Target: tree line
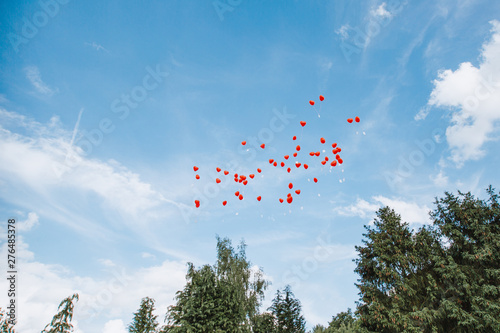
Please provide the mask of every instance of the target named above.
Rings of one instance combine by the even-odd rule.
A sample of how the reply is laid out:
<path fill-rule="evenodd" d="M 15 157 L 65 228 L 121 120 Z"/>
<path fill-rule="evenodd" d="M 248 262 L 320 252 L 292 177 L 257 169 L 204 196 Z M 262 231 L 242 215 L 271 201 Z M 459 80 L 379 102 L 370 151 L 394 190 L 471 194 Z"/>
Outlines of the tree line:
<path fill-rule="evenodd" d="M 356 246 L 357 255 L 355 272 L 359 275 L 356 285 L 359 291 L 359 298 L 354 312 L 350 309 L 333 316 L 327 327 L 316 325 L 309 333 L 372 332 L 500 332 L 500 214 L 499 195 L 491 186 L 486 190 L 488 198 L 484 200 L 476 198 L 469 192 L 456 195 L 448 192 L 441 198 L 435 200 L 435 208 L 430 214 L 433 223 L 414 230 L 389 206 L 378 210 L 372 225 L 366 226 L 362 245 Z M 259 311 L 269 282 L 265 280 L 261 269 L 254 270 L 246 257 L 244 241 L 235 250 L 229 239 L 217 237 L 217 259 L 214 265 L 205 265 L 199 268 L 188 262 L 185 288 L 176 293 L 175 304 L 169 307 L 160 326 L 155 314 L 154 298 L 144 297 L 128 328 L 130 333 L 202 333 L 207 332 L 306 333 L 306 323 L 301 311 L 301 305 L 289 286 L 277 291 L 270 307 L 264 311 Z M 58 312 L 41 333 L 71 332 L 74 303 L 79 299 L 77 294 L 62 301 Z M 4 312 L 0 310 L 0 332 L 15 332 L 6 322 Z"/>

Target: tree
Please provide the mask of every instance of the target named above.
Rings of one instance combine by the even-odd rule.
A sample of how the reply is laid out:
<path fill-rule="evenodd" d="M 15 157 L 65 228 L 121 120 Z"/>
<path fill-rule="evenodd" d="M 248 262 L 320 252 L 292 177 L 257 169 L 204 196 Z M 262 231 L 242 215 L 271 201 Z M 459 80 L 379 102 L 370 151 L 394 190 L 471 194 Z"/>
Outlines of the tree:
<path fill-rule="evenodd" d="M 208 264 L 197 270 L 192 263 L 188 263 L 187 281 L 186 285 L 182 291 L 177 292 L 176 297 L 177 303 L 169 308 L 166 317 L 169 324 L 162 329 L 167 332 L 251 332 L 251 320 L 256 315 L 268 284 L 263 278 L 262 270 L 252 271 L 251 264 L 246 258 L 245 250 L 246 246 L 243 241 L 235 252 L 229 239 L 221 239 L 217 236 L 217 262 L 213 267 Z"/>
<path fill-rule="evenodd" d="M 360 257 L 356 260 L 357 266 L 355 270 L 360 276 L 358 287 L 360 291 L 360 300 L 357 311 L 363 327 L 379 332 L 473 332 L 500 331 L 500 306 L 499 302 L 500 290 L 500 229 L 499 225 L 500 215 L 498 197 L 490 186 L 488 190 L 490 197 L 488 201 L 475 199 L 470 193 L 464 194 L 460 192 L 458 197 L 446 192 L 444 199 L 436 200 L 436 209 L 431 214 L 434 224 L 412 232 L 406 223 L 401 223 L 401 217 L 388 207 L 382 208 L 378 211 L 373 228 L 368 227 L 363 246 L 356 247 Z"/>
<path fill-rule="evenodd" d="M 446 325 L 447 330 L 454 330 L 458 332 L 500 332 L 500 206 L 498 202 L 499 197 L 491 186 L 487 190 L 489 197 L 488 201 L 474 198 L 470 193 L 461 193 L 457 196 L 446 192 L 445 197 L 435 201 L 437 208 L 431 215 L 443 241 L 444 255 L 438 258 L 435 271 L 439 277 L 439 281 L 441 292 L 440 302 L 434 307 L 433 316 L 434 320 L 437 324 Z"/>
<path fill-rule="evenodd" d="M 301 313 L 301 305 L 299 300 L 294 298 L 294 295 L 289 285 L 287 285 L 282 292 L 278 290 L 270 308 L 269 308 L 276 319 L 275 332 L 280 333 L 305 333 L 305 320 Z"/>
<path fill-rule="evenodd" d="M 73 316 L 74 306 L 73 302 L 76 298 L 76 301 L 79 300 L 79 295 L 76 293 L 69 297 L 65 298 L 60 304 L 58 308 L 59 312 L 54 316 L 50 324 L 47 324 L 42 333 L 68 333 L 73 331 L 73 326 L 71 323 Z"/>
<path fill-rule="evenodd" d="M 148 297 L 144 297 L 141 301 L 140 307 L 136 313 L 134 313 L 134 318 L 132 322 L 128 327 L 129 333 L 150 333 L 155 331 L 159 323 L 156 320 L 157 316 L 153 315 L 154 309 L 154 299 Z"/>
<path fill-rule="evenodd" d="M 13 325 L 10 324 L 7 313 L 2 309 L 0 307 L 0 333 L 15 333 L 15 329 L 14 329 Z"/>
<path fill-rule="evenodd" d="M 265 313 L 255 315 L 252 319 L 252 332 L 255 333 L 271 333 L 275 332 L 275 323 L 276 319 L 272 313 L 265 312 Z"/>

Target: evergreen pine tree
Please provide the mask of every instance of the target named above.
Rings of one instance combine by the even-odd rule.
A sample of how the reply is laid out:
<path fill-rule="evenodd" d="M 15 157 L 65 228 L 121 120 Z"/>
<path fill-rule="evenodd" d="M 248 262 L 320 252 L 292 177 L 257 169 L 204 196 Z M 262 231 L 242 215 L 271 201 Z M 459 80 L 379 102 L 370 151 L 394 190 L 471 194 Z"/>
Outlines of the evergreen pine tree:
<path fill-rule="evenodd" d="M 148 297 L 144 297 L 141 301 L 140 307 L 136 313 L 134 313 L 134 318 L 132 322 L 128 327 L 129 333 L 151 333 L 155 331 L 159 323 L 156 320 L 157 316 L 153 314 L 154 310 L 154 299 Z"/>
<path fill-rule="evenodd" d="M 278 290 L 270 308 L 269 308 L 276 319 L 276 328 L 275 332 L 280 333 L 305 333 L 305 320 L 301 312 L 301 305 L 299 300 L 295 298 L 290 286 L 287 285 L 282 292 Z"/>
<path fill-rule="evenodd" d="M 50 324 L 47 324 L 42 333 L 68 333 L 73 331 L 73 326 L 71 323 L 73 316 L 74 306 L 73 301 L 79 299 L 79 294 L 75 294 L 70 297 L 65 298 L 60 304 L 58 308 L 59 312 L 54 316 Z"/>

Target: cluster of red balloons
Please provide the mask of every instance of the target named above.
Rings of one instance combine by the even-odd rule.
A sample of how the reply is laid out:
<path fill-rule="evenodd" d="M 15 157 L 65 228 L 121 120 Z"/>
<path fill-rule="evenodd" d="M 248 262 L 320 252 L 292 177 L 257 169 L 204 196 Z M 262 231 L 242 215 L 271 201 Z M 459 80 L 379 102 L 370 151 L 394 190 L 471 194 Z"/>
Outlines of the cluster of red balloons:
<path fill-rule="evenodd" d="M 331 144 L 332 150 L 332 156 L 331 161 L 327 154 L 323 154 L 322 158 L 317 160 L 324 166 L 329 162 L 331 167 L 335 167 L 339 164 L 343 164 L 343 160 L 339 154 L 342 150 L 335 142 Z M 283 155 L 284 160 L 280 161 L 273 159 L 269 159 L 269 164 L 274 167 L 286 168 L 287 173 L 292 173 L 292 166 L 287 165 L 290 155 Z M 234 182 L 245 186 L 256 177 L 254 173 L 245 175 L 235 173 L 233 178 Z M 291 191 L 286 195 L 286 199 L 278 198 L 278 202 L 282 203 L 286 200 L 290 205 L 293 201 L 293 196 Z M 297 161 L 293 163 L 297 169 L 303 167 L 306 171 L 309 167 L 308 164 Z M 308 154 L 312 157 L 321 157 L 321 151 L 312 151 Z M 243 193 L 241 191 L 237 191 L 233 194 L 240 200 L 244 199 Z M 360 122 L 360 118 L 357 116 L 354 118 L 348 118 L 347 123 Z M 301 150 L 301 146 L 297 145 L 295 149 L 296 151 L 291 156 L 296 157 Z M 215 183 L 219 184 L 223 181 L 221 176 L 215 179 Z M 199 208 L 201 204 L 199 200 L 195 200 L 195 207 Z M 307 125 L 306 121 L 300 121 L 299 123 L 303 128 Z M 290 182 L 287 189 L 291 190 L 294 188 L 294 184 Z M 325 138 L 321 137 L 319 140 L 321 144 L 326 144 Z M 295 195 L 301 195 L 301 190 L 297 189 L 294 191 Z M 230 172 L 228 170 L 224 170 L 222 175 L 228 176 Z M 262 200 L 262 196 L 258 195 L 255 199 L 260 202 Z M 192 167 L 195 173 L 200 169 L 196 166 Z M 309 104 L 314 107 L 315 102 L 310 99 Z M 200 176 L 197 172 L 194 177 L 199 181 Z M 324 102 L 324 96 L 320 95 L 319 100 Z M 216 171 L 219 173 L 223 170 L 217 166 Z M 227 205 L 228 201 L 226 200 L 222 201 L 223 206 Z M 265 144 L 261 144 L 260 147 L 264 150 L 266 148 Z M 258 168 L 256 170 L 257 173 L 262 173 L 262 169 Z M 313 178 L 314 183 L 318 183 L 318 178 Z M 241 145 L 245 146 L 247 141 L 242 141 Z M 291 140 L 297 140 L 297 136 L 293 136 Z"/>

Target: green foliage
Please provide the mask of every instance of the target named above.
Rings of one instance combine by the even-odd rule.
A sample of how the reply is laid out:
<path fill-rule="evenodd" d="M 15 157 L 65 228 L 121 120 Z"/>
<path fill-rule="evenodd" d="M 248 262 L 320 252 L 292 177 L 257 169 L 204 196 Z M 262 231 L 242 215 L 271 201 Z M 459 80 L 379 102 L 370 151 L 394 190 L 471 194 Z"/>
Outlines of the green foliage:
<path fill-rule="evenodd" d="M 167 315 L 168 325 L 163 328 L 163 332 L 211 332 L 251 332 L 251 319 L 254 318 L 264 296 L 264 292 L 267 287 L 267 283 L 263 278 L 263 271 L 252 272 L 250 262 L 246 260 L 245 249 L 246 245 L 242 242 L 237 251 L 234 250 L 229 239 L 221 239 L 217 236 L 217 261 L 214 266 L 206 265 L 197 270 L 192 263 L 188 264 L 187 282 L 184 290 L 177 292 L 176 298 L 177 304 L 169 308 Z"/>
<path fill-rule="evenodd" d="M 469 193 L 456 196 L 445 192 L 445 198 L 436 201 L 436 210 L 430 214 L 434 220 L 434 226 L 424 227 L 412 233 L 407 223 L 402 223 L 400 216 L 387 207 L 378 210 L 373 229 L 368 226 L 363 246 L 358 246 L 359 258 L 355 260 L 357 265 L 355 270 L 360 276 L 358 287 L 361 299 L 357 310 L 363 327 L 379 332 L 473 332 L 500 331 L 500 306 L 499 302 L 500 290 L 500 211 L 497 196 L 491 187 L 487 190 L 490 197 L 488 201 L 476 199 Z"/>
<path fill-rule="evenodd" d="M 276 319 L 272 313 L 261 313 L 263 314 L 258 314 L 253 317 L 252 320 L 252 332 L 255 333 L 271 333 L 275 332 L 275 323 Z"/>
<path fill-rule="evenodd" d="M 139 310 L 134 314 L 134 318 L 132 322 L 128 327 L 129 333 L 151 333 L 155 331 L 159 323 L 156 320 L 157 316 L 153 315 L 154 309 L 154 299 L 148 298 L 150 297 L 146 297 L 141 300 L 141 304 Z"/>
<path fill-rule="evenodd" d="M 301 313 L 301 305 L 299 300 L 295 298 L 290 286 L 286 286 L 282 293 L 278 290 L 270 308 L 269 308 L 276 319 L 275 322 L 275 332 L 280 333 L 305 333 L 305 320 Z"/>
<path fill-rule="evenodd" d="M 54 316 L 50 324 L 47 324 L 43 331 L 40 333 L 68 333 L 73 331 L 73 326 L 71 323 L 73 316 L 74 307 L 73 300 L 79 300 L 79 295 L 75 293 L 75 294 L 70 297 L 65 298 L 60 304 L 58 308 L 59 312 Z"/>
<path fill-rule="evenodd" d="M 443 244 L 444 255 L 437 258 L 436 274 L 439 278 L 440 293 L 440 302 L 435 302 L 433 310 L 433 321 L 459 332 L 500 332 L 500 206 L 498 202 L 499 197 L 490 186 L 487 190 L 489 197 L 488 201 L 476 199 L 469 193 L 461 193 L 457 196 L 445 192 L 445 197 L 436 201 L 437 208 L 432 214 L 435 225 L 439 228 L 440 234 L 449 244 Z"/>

